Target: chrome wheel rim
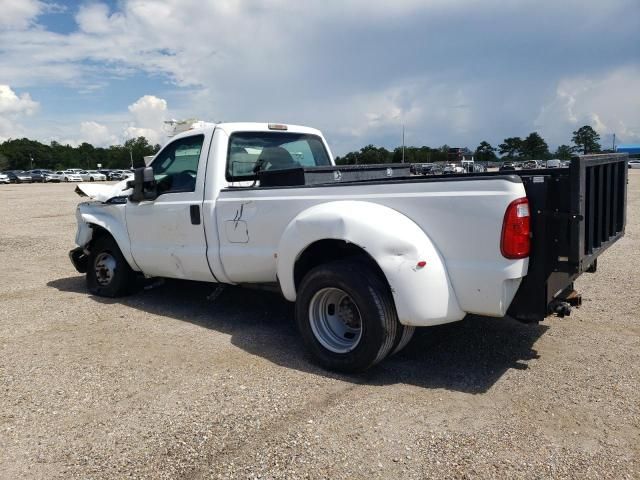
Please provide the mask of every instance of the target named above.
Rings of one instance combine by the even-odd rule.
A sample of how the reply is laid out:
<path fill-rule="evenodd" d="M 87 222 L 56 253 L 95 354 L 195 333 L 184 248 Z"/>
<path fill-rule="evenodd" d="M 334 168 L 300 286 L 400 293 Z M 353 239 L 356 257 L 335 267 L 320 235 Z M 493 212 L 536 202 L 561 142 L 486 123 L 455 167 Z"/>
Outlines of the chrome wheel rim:
<path fill-rule="evenodd" d="M 312 331 L 316 339 L 323 347 L 332 352 L 342 354 L 347 353 L 355 349 L 360 342 L 363 333 L 361 316 L 357 306 L 346 292 L 337 288 L 324 288 L 315 293 L 311 300 L 309 307 L 309 318 Z"/>
<path fill-rule="evenodd" d="M 96 276 L 97 283 L 101 286 L 106 286 L 110 284 L 115 276 L 116 260 L 109 252 L 101 252 L 96 258 L 94 265 L 94 269 Z"/>

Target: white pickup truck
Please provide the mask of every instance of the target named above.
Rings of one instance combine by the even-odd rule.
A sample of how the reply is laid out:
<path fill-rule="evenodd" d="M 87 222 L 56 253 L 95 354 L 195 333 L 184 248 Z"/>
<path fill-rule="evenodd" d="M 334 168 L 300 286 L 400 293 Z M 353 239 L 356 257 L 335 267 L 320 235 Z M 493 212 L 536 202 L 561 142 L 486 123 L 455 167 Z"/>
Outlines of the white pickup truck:
<path fill-rule="evenodd" d="M 570 168 L 499 173 L 412 177 L 404 165 L 364 166 L 335 166 L 328 144 L 317 129 L 291 125 L 252 123 L 208 124 L 179 134 L 166 144 L 146 168 L 137 169 L 134 180 L 115 186 L 87 186 L 78 190 L 95 199 L 77 206 L 77 245 L 69 254 L 78 271 L 85 274 L 89 291 L 96 295 L 114 297 L 131 293 L 137 276 L 164 277 L 234 285 L 258 284 L 277 288 L 288 301 L 295 302 L 296 320 L 304 343 L 322 367 L 342 371 L 363 371 L 404 347 L 417 327 L 455 322 L 470 314 L 502 317 L 508 313 L 524 321 L 540 321 L 550 313 L 565 314 L 580 298 L 573 290 L 573 280 L 584 271 L 595 271 L 596 257 L 623 234 L 625 221 L 626 158 L 621 155 L 575 158 Z"/>

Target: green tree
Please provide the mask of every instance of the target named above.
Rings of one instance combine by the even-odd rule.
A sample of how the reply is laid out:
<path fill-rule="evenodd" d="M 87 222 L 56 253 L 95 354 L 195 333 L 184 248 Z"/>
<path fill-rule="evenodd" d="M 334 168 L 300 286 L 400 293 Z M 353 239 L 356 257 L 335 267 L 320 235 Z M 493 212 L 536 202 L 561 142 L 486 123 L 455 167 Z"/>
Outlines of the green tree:
<path fill-rule="evenodd" d="M 129 162 L 133 161 L 133 167 L 141 167 L 145 166 L 143 157 L 154 154 L 156 151 L 154 146 L 150 144 L 146 138 L 142 136 L 136 138 L 127 140 L 125 143 L 124 147 L 129 153 Z"/>
<path fill-rule="evenodd" d="M 573 132 L 572 140 L 576 147 L 576 151 L 580 151 L 584 154 L 599 152 L 601 151 L 601 146 L 599 142 L 600 138 L 599 134 L 589 125 L 586 125 Z"/>
<path fill-rule="evenodd" d="M 561 160 L 570 160 L 572 156 L 572 154 L 574 150 L 571 146 L 565 145 L 560 145 L 557 149 L 554 155 L 557 158 Z"/>
<path fill-rule="evenodd" d="M 482 141 L 476 149 L 475 153 L 477 160 L 482 161 L 488 162 L 489 161 L 493 161 L 497 158 L 495 153 L 496 149 L 493 147 L 486 141 Z"/>
<path fill-rule="evenodd" d="M 3 171 L 8 169 L 9 167 L 9 161 L 7 157 L 4 154 L 0 153 L 0 171 Z"/>
<path fill-rule="evenodd" d="M 500 155 L 505 155 L 509 158 L 517 157 L 521 155 L 522 139 L 519 137 L 509 137 L 504 139 L 504 142 L 498 146 L 499 151 Z"/>
<path fill-rule="evenodd" d="M 49 146 L 30 139 L 10 139 L 0 144 L 0 170 L 17 169 L 27 170 L 32 168 L 31 158 L 33 160 L 33 168 L 44 168 L 58 170 L 69 168 L 97 168 L 97 164 L 101 164 L 105 168 L 128 168 L 131 164 L 131 156 L 136 166 L 143 166 L 143 157 L 154 154 L 160 149 L 160 145 L 152 145 L 143 137 L 127 140 L 126 145 L 114 145 L 107 148 L 95 147 L 87 142 L 75 147 L 61 144 L 53 140 Z"/>
<path fill-rule="evenodd" d="M 549 151 L 547 143 L 544 140 L 537 132 L 531 132 L 522 142 L 520 150 L 523 157 L 527 159 L 546 159 L 549 155 Z"/>
<path fill-rule="evenodd" d="M 340 165 L 345 164 L 369 164 L 392 163 L 394 154 L 383 147 L 376 147 L 370 144 L 362 148 L 357 152 L 350 152 L 343 157 L 336 157 L 336 163 Z"/>

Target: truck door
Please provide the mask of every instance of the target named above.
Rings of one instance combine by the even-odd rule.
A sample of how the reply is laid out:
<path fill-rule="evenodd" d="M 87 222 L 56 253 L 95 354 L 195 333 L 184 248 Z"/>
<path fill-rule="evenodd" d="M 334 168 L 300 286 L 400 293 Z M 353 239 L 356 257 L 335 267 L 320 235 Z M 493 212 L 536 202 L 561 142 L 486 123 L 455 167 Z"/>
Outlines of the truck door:
<path fill-rule="evenodd" d="M 211 139 L 211 134 L 200 134 L 177 139 L 165 146 L 151 164 L 158 187 L 158 197 L 154 200 L 143 201 L 136 203 L 129 201 L 126 206 L 126 222 L 131 245 L 131 253 L 136 263 L 146 275 L 206 281 L 215 281 L 206 258 L 206 241 L 202 218 L 202 208 L 208 147 Z"/>

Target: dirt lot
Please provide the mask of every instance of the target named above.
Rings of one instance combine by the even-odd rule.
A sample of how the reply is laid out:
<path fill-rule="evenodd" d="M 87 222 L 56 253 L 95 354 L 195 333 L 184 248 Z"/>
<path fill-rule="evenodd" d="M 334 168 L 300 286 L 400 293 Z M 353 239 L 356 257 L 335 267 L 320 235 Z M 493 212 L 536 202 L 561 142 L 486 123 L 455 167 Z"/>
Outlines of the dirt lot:
<path fill-rule="evenodd" d="M 75 232 L 74 208 L 79 199 L 69 185 L 0 185 L 0 478 L 342 478 L 509 477 L 640 478 L 640 170 L 630 174 L 627 236 L 602 257 L 596 275 L 584 275 L 577 285 L 586 302 L 567 319 L 551 318 L 539 325 L 525 325 L 506 319 L 469 318 L 457 324 L 422 330 L 405 351 L 362 376 L 351 377 L 326 373 L 309 362 L 293 325 L 290 306 L 272 295 L 230 288 L 214 301 L 206 299 L 214 289 L 208 285 L 172 282 L 115 302 L 90 296 L 67 258 Z"/>

